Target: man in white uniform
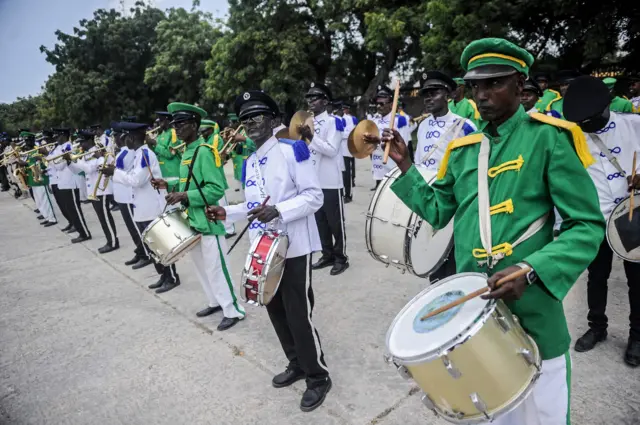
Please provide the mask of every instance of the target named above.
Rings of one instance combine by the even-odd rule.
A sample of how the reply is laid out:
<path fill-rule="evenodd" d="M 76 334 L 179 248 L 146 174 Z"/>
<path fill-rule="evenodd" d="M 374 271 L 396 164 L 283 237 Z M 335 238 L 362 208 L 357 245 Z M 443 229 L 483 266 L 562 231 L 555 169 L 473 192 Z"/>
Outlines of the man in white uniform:
<path fill-rule="evenodd" d="M 113 128 L 125 134 L 125 142 L 130 149 L 135 151 L 133 168 L 128 172 L 110 165 L 103 169 L 104 175 L 112 175 L 114 183 L 126 185 L 132 188 L 133 209 L 134 213 L 133 219 L 141 233 L 151 222 L 161 215 L 166 204 L 165 199 L 166 191 L 152 188 L 149 167 L 155 178 L 162 178 L 160 167 L 155 153 L 146 147 L 145 140 L 147 125 L 139 123 L 125 122 L 120 122 L 111 124 Z M 170 266 L 165 266 L 154 260 L 154 265 L 160 278 L 156 283 L 149 286 L 150 289 L 156 289 L 156 293 L 163 293 L 171 290 L 181 283 L 174 264 Z M 136 265 L 145 260 L 141 259 Z"/>
<path fill-rule="evenodd" d="M 348 148 L 348 137 L 358 123 L 357 118 L 351 115 L 350 112 L 351 105 L 346 102 L 338 102 L 336 106 L 335 113 L 336 116 L 341 118 L 343 127 L 342 137 L 341 152 L 344 164 L 342 168 L 344 192 L 344 203 L 348 203 L 352 202 L 352 187 L 355 186 L 355 159 L 349 151 Z"/>
<path fill-rule="evenodd" d="M 311 161 L 309 149 L 304 142 L 277 138 L 272 136 L 273 118 L 278 112 L 278 106 L 266 93 L 257 90 L 244 93 L 236 99 L 235 110 L 247 132 L 247 136 L 256 143 L 257 151 L 246 160 L 245 173 L 245 203 L 226 207 L 210 207 L 207 212 L 209 219 L 237 221 L 249 216 L 249 220 L 257 219 L 259 226 L 252 226 L 249 231 L 251 241 L 256 237 L 260 228 L 270 226 L 287 232 L 289 241 L 284 270 L 278 291 L 266 308 L 289 364 L 284 372 L 275 376 L 271 384 L 277 388 L 286 387 L 301 379 L 306 378 L 307 388 L 302 397 L 300 407 L 305 412 L 313 410 L 322 404 L 332 385 L 317 331 L 311 319 L 314 302 L 314 294 L 311 285 L 311 253 L 321 247 L 314 214 L 323 204 L 323 192 Z M 268 195 L 269 201 L 265 207 L 260 206 Z"/>
<path fill-rule="evenodd" d="M 379 132 L 379 137 L 372 135 L 365 135 L 365 140 L 369 143 L 374 143 L 378 145 L 372 155 L 372 171 L 375 187 L 371 190 L 375 190 L 388 172 L 396 168 L 395 162 L 389 157 L 387 164 L 383 164 L 384 151 L 381 147 L 380 142 L 380 138 L 384 129 L 390 126 L 392 108 L 394 92 L 389 88 L 385 86 L 378 86 L 378 91 L 375 97 L 375 101 L 377 108 L 377 115 L 372 118 L 373 122 L 377 125 Z M 406 144 L 411 137 L 411 131 L 408 120 L 400 114 L 396 114 L 394 126 L 401 135 Z"/>
<path fill-rule="evenodd" d="M 352 104 L 348 102 L 343 102 L 343 117 L 346 121 L 346 124 L 344 132 L 347 137 L 347 141 L 349 135 L 357 125 L 359 121 L 352 113 Z M 350 170 L 351 186 L 355 187 L 356 170 L 355 167 L 355 158 L 351 154 L 348 149 L 346 142 L 345 143 L 345 152 L 349 155 L 345 155 L 345 167 Z"/>
<path fill-rule="evenodd" d="M 82 172 L 85 174 L 85 178 L 89 199 L 95 211 L 108 243 L 98 249 L 99 253 L 104 254 L 119 249 L 119 242 L 114 220 L 111 213 L 110 205 L 113 198 L 113 188 L 111 180 L 108 176 L 102 176 L 98 182 L 101 173 L 100 169 L 105 162 L 104 155 L 104 151 L 96 147 L 95 145 L 93 132 L 81 130 L 77 134 L 82 138 L 81 145 L 84 152 L 94 152 L 69 164 L 70 169 L 76 174 Z M 112 156 L 107 157 L 108 164 L 114 163 Z"/>
<path fill-rule="evenodd" d="M 322 247 L 322 256 L 313 266 L 314 270 L 332 266 L 330 274 L 335 275 L 341 274 L 349 267 L 348 258 L 346 254 L 346 237 L 344 217 L 343 188 L 342 172 L 343 162 L 341 153 L 342 135 L 343 128 L 341 118 L 330 115 L 327 110 L 331 100 L 331 93 L 328 87 L 320 83 L 312 83 L 305 97 L 309 107 L 314 116 L 314 132 L 307 125 L 299 126 L 303 138 L 310 140 L 309 149 L 311 153 L 311 162 L 316 171 L 324 197 L 323 207 L 315 213 Z"/>
<path fill-rule="evenodd" d="M 567 120 L 578 123 L 587 135 L 591 154 L 597 162 L 587 169 L 595 184 L 599 197 L 601 210 L 605 218 L 608 218 L 615 206 L 629 195 L 634 152 L 640 152 L 640 116 L 633 114 L 620 114 L 609 110 L 611 96 L 607 87 L 600 79 L 589 76 L 581 76 L 572 81 L 565 95 L 563 109 Z M 590 329 L 575 343 L 576 352 L 590 351 L 597 343 L 606 339 L 608 320 L 605 314 L 608 288 L 607 282 L 612 268 L 613 253 L 606 239 L 601 244 L 598 254 L 589 267 L 587 288 L 589 312 L 587 317 Z M 633 367 L 640 366 L 640 273 L 640 264 L 623 261 L 629 288 L 630 318 L 630 334 L 624 359 L 627 364 Z M 621 239 L 625 236 L 630 237 L 630 243 L 638 245 L 636 240 L 638 227 L 633 227 L 625 218 L 621 225 L 627 224 L 631 229 L 619 228 Z M 638 173 L 632 185 L 637 189 L 640 188 Z M 636 211 L 632 221 L 637 222 L 640 218 L 640 214 Z M 640 172 L 640 166 L 636 167 L 636 173 Z"/>

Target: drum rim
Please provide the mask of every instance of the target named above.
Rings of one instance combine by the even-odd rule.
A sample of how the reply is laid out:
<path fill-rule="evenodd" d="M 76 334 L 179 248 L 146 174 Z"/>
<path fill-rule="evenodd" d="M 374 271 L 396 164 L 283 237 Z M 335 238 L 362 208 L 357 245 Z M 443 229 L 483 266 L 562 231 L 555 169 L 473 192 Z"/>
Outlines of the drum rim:
<path fill-rule="evenodd" d="M 608 244 L 613 253 L 623 260 L 634 263 L 640 263 L 640 259 L 632 259 L 622 255 L 617 252 L 614 248 L 611 242 L 609 235 L 609 229 L 613 215 L 617 208 L 622 205 L 630 199 L 631 195 L 629 195 L 617 204 L 614 208 L 609 215 L 607 219 L 605 233 Z M 633 196 L 640 196 L 640 194 L 633 193 Z"/>
<path fill-rule="evenodd" d="M 170 250 L 163 258 L 165 262 L 159 261 L 162 265 L 167 266 L 172 265 L 185 255 L 190 250 L 194 248 L 201 240 L 203 235 L 198 232 L 194 234 L 185 239 L 188 248 L 183 249 L 180 253 L 175 254 L 175 258 L 171 256 L 174 255 L 175 251 L 178 248 L 176 247 Z"/>
<path fill-rule="evenodd" d="M 164 217 L 176 212 L 183 213 L 186 209 L 182 207 L 168 211 L 166 211 L 159 215 L 153 220 L 149 223 L 147 227 L 142 231 L 141 236 L 144 238 L 148 231 Z"/>
<path fill-rule="evenodd" d="M 444 254 L 432 269 L 422 274 L 417 273 L 413 267 L 413 263 L 410 256 L 411 245 L 413 238 L 409 237 L 408 232 L 405 236 L 405 261 L 407 269 L 416 276 L 423 278 L 427 278 L 441 267 L 448 259 L 448 257 L 454 245 L 453 228 L 452 231 L 452 235 L 445 250 Z M 412 217 L 417 219 L 413 220 L 415 227 L 415 223 L 419 220 L 426 221 L 413 212 Z M 442 230 L 446 229 L 449 225 L 453 226 L 453 222 L 454 218 L 452 218 L 446 226 Z"/>
<path fill-rule="evenodd" d="M 285 231 L 276 233 L 274 242 L 269 250 L 269 254 L 265 263 L 266 267 L 262 269 L 265 276 L 268 276 L 269 271 L 271 268 L 271 260 L 272 260 L 276 250 L 272 249 L 282 243 L 282 239 L 286 239 L 287 245 L 287 251 L 289 242 L 288 235 Z M 266 304 L 264 301 L 264 291 L 259 281 L 258 294 L 258 299 L 259 305 L 265 306 L 269 304 L 273 298 L 273 297 Z M 281 274 L 277 284 L 273 292 L 273 296 L 277 293 L 284 273 L 284 267 L 283 269 L 283 273 Z M 286 252 L 285 254 L 285 263 L 286 261 Z"/>
<path fill-rule="evenodd" d="M 393 175 L 400 172 L 400 170 L 398 166 L 387 173 L 376 189 L 369 205 L 365 218 L 365 240 L 368 252 L 374 260 L 388 265 L 392 264 L 382 260 L 373 250 L 372 241 L 370 236 L 371 232 L 371 225 L 373 217 L 373 213 L 378 202 L 380 195 Z"/>
<path fill-rule="evenodd" d="M 463 329 L 455 336 L 441 345 L 439 348 L 409 357 L 400 357 L 391 353 L 389 346 L 392 331 L 402 316 L 410 306 L 427 293 L 444 284 L 456 278 L 471 276 L 477 277 L 481 277 L 485 280 L 489 278 L 486 274 L 474 272 L 465 272 L 450 276 L 435 283 L 422 290 L 408 302 L 404 306 L 397 314 L 390 325 L 385 338 L 388 357 L 402 364 L 408 365 L 419 364 L 431 361 L 440 357 L 463 341 L 472 336 L 482 327 L 490 315 L 496 308 L 497 304 L 497 300 L 490 300 L 481 313 L 482 320 L 476 320 L 470 325 Z"/>
<path fill-rule="evenodd" d="M 253 256 L 258 245 L 264 234 L 264 230 L 260 230 L 257 235 L 251 243 L 250 247 L 245 260 L 245 265 L 242 272 L 241 277 L 241 282 L 243 286 L 246 282 L 250 267 L 252 262 Z M 246 295 L 246 289 L 242 286 L 243 290 L 240 291 L 241 298 L 245 303 L 249 303 L 249 299 Z"/>

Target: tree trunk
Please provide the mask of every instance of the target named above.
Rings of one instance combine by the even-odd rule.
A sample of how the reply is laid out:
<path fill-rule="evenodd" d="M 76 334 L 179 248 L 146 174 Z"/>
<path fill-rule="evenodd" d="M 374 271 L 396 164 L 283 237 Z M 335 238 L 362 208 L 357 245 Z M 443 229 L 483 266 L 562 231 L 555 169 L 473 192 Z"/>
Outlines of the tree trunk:
<path fill-rule="evenodd" d="M 357 111 L 358 116 L 362 118 L 366 118 L 366 114 L 369 103 L 376 93 L 379 85 L 383 85 L 388 79 L 390 73 L 396 65 L 399 49 L 394 46 L 388 46 L 388 49 L 383 61 L 378 71 L 370 81 L 365 91 L 358 102 Z"/>

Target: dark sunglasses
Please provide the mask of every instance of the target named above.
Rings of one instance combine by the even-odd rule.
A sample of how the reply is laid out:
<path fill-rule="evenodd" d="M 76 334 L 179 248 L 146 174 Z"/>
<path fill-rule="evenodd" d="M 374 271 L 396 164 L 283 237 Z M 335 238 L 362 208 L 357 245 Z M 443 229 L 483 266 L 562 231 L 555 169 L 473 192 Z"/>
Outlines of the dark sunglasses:
<path fill-rule="evenodd" d="M 266 116 L 262 115 L 255 115 L 250 117 L 241 119 L 240 122 L 243 125 L 247 125 L 251 123 L 254 123 L 259 124 L 263 122 Z"/>

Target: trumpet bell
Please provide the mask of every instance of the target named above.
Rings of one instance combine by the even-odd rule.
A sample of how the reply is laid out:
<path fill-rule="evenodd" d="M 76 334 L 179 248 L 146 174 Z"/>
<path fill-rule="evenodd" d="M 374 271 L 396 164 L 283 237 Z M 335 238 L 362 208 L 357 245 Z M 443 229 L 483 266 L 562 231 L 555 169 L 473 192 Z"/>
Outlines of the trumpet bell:
<path fill-rule="evenodd" d="M 380 132 L 376 124 L 370 120 L 363 120 L 353 129 L 348 138 L 348 148 L 350 153 L 357 159 L 362 159 L 371 155 L 376 150 L 376 145 L 365 142 L 364 135 L 368 134 L 373 136 L 380 137 Z"/>
<path fill-rule="evenodd" d="M 303 140 L 300 132 L 299 127 L 303 125 L 307 125 L 311 130 L 313 134 L 314 131 L 313 116 L 314 115 L 307 111 L 297 111 L 293 116 L 290 122 L 288 133 L 291 139 L 296 140 Z M 305 140 L 308 145 L 312 140 Z"/>

